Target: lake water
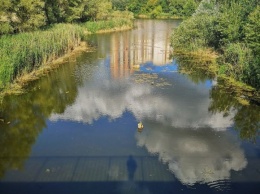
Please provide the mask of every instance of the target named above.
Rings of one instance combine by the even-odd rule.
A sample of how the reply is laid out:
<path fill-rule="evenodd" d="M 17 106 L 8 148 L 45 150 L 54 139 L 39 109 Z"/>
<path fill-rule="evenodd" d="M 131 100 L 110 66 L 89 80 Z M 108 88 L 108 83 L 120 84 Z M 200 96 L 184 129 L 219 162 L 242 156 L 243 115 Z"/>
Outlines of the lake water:
<path fill-rule="evenodd" d="M 0 115 L 0 194 L 7 194 L 82 194 L 91 193 L 118 194 L 130 193 L 137 194 L 218 193 L 251 194 L 260 193 L 260 141 L 259 137 L 260 121 L 260 107 L 255 105 L 241 106 L 232 94 L 223 91 L 216 79 L 203 72 L 185 74 L 179 73 L 179 63 L 186 62 L 171 59 L 170 37 L 172 30 L 179 25 L 180 21 L 137 20 L 135 30 L 90 36 L 88 42 L 97 49 L 92 52 L 84 52 L 71 57 L 58 69 L 30 85 L 28 93 L 18 96 L 9 96 L 2 100 Z M 143 129 L 137 129 L 139 121 L 144 125 Z"/>

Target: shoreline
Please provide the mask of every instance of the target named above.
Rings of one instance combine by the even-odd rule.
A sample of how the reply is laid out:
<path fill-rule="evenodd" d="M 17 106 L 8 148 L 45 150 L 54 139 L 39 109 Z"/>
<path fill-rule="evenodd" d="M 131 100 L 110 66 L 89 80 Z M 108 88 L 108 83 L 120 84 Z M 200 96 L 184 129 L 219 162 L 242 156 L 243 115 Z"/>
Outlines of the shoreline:
<path fill-rule="evenodd" d="M 19 95 L 25 92 L 27 92 L 26 91 L 25 87 L 30 83 L 37 80 L 46 75 L 55 69 L 59 68 L 66 60 L 70 58 L 83 52 L 92 52 L 94 49 L 89 46 L 86 42 L 82 41 L 79 46 L 62 56 L 48 63 L 42 64 L 42 66 L 37 69 L 34 69 L 32 72 L 23 74 L 18 77 L 11 83 L 5 88 L 0 92 L 0 98 L 4 97 L 6 95 Z"/>
<path fill-rule="evenodd" d="M 227 76 L 223 74 L 218 74 L 219 69 L 219 65 L 217 63 L 218 54 L 213 51 L 207 50 L 190 51 L 190 52 L 182 50 L 178 50 L 174 52 L 173 53 L 173 57 L 179 57 L 188 58 L 192 61 L 193 60 L 198 62 L 202 66 L 198 66 L 196 62 L 194 65 L 195 71 L 199 69 L 205 71 L 205 73 L 211 74 L 215 76 L 218 81 L 222 82 L 220 87 L 221 87 L 225 90 L 230 90 L 227 92 L 229 92 L 233 93 L 235 98 L 237 99 L 240 104 L 245 105 L 249 105 L 251 101 L 252 102 L 259 105 L 260 103 L 260 91 L 259 91 L 255 88 L 242 82 L 238 81 L 231 77 Z M 184 59 L 179 59 L 182 60 Z"/>
<path fill-rule="evenodd" d="M 53 70 L 59 67 L 64 61 L 72 56 L 82 52 L 91 52 L 93 51 L 93 47 L 89 46 L 87 42 L 83 40 L 84 41 L 81 41 L 79 45 L 74 45 L 73 50 L 69 50 L 68 52 L 61 56 L 46 63 L 42 63 L 39 67 L 39 68 L 35 69 L 30 72 L 26 73 L 26 72 L 18 76 L 11 82 L 4 87 L 0 92 L 0 99 L 4 97 L 6 95 L 12 95 L 10 94 L 18 95 L 23 93 L 26 92 L 26 86 L 31 82 L 41 78 L 42 77 L 46 75 Z M 92 33 L 86 30 L 84 33 L 85 35 L 109 33 L 129 30 L 133 29 L 133 26 L 123 25 L 125 26 L 115 27 L 110 29 L 100 30 L 94 33 Z"/>
<path fill-rule="evenodd" d="M 133 29 L 133 26 L 123 26 L 121 27 L 117 27 L 110 29 L 98 30 L 97 32 L 93 33 L 86 30 L 84 33 L 87 35 L 100 34 L 110 33 L 117 32 L 125 31 Z"/>

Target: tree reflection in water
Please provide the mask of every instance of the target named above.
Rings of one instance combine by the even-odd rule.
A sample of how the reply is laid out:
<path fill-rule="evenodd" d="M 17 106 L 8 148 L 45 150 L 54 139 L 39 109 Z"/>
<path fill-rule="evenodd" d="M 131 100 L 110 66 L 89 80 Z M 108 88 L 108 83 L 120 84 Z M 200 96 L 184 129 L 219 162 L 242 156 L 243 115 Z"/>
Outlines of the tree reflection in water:
<path fill-rule="evenodd" d="M 254 104 L 246 105 L 241 104 L 238 99 L 240 97 L 236 95 L 236 91 L 228 91 L 225 88 L 225 82 L 221 81 L 216 81 L 210 91 L 210 96 L 211 102 L 208 109 L 213 114 L 219 113 L 223 114 L 223 118 L 233 114 L 234 127 L 239 133 L 241 139 L 252 141 L 256 140 L 260 133 L 260 109 L 259 105 Z M 190 56 L 181 54 L 177 52 L 173 54 L 177 61 L 177 64 L 179 64 L 180 72 L 184 72 L 185 75 L 195 83 L 202 83 L 210 79 L 214 79 L 215 75 L 214 71 L 208 71 L 215 68 L 211 66 L 209 61 L 197 60 L 199 59 Z"/>
<path fill-rule="evenodd" d="M 66 107 L 74 102 L 78 92 L 76 84 L 81 84 L 79 77 L 70 75 L 72 72 L 76 72 L 78 67 L 83 64 L 83 60 L 81 63 L 81 56 L 77 56 L 77 66 L 75 66 L 75 61 L 69 61 L 64 64 L 64 66 L 53 72 L 43 79 L 38 80 L 29 87 L 30 92 L 17 96 L 14 95 L 10 96 L 6 96 L 0 106 L 0 145 L 1 149 L 0 156 L 0 177 L 4 176 L 6 170 L 15 169 L 21 169 L 25 160 L 27 159 L 31 152 L 31 148 L 36 141 L 38 136 L 46 126 L 46 121 L 52 113 L 63 113 Z M 90 61 L 91 59 L 91 53 L 90 55 Z"/>
<path fill-rule="evenodd" d="M 259 106 L 254 104 L 246 105 L 241 105 L 233 95 L 224 91 L 219 87 L 215 86 L 217 87 L 213 87 L 211 91 L 210 96 L 212 100 L 209 109 L 209 111 L 213 113 L 222 112 L 224 117 L 228 115 L 232 112 L 236 112 L 233 118 L 234 124 L 234 128 L 239 132 L 241 140 L 242 139 L 248 140 L 254 142 L 259 135 L 260 133 L 260 108 Z"/>

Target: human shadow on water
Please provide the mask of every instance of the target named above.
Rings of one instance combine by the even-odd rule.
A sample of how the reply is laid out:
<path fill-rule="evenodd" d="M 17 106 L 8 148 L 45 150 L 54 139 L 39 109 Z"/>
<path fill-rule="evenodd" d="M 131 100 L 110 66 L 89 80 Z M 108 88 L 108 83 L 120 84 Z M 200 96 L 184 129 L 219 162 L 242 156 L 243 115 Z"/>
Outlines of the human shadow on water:
<path fill-rule="evenodd" d="M 128 159 L 127 160 L 127 166 L 128 176 L 128 180 L 130 180 L 130 181 L 134 179 L 134 175 L 137 168 L 137 164 L 135 160 L 132 155 L 129 155 Z"/>

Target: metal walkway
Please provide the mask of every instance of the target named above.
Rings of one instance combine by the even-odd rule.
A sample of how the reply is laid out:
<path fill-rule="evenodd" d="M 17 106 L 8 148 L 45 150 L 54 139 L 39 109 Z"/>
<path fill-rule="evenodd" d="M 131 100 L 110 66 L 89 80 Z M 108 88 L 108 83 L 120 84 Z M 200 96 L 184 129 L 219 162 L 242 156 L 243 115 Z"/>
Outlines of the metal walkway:
<path fill-rule="evenodd" d="M 172 173 L 167 170 L 167 166 L 158 161 L 158 157 L 145 157 L 139 156 L 130 158 L 129 156 L 117 157 L 108 157 L 104 156 L 98 157 L 31 157 L 26 161 L 22 170 L 9 170 L 1 181 L 2 182 L 96 182 L 103 181 L 107 182 L 112 181 L 125 181 L 129 180 L 140 181 L 174 181 L 175 179 Z"/>

